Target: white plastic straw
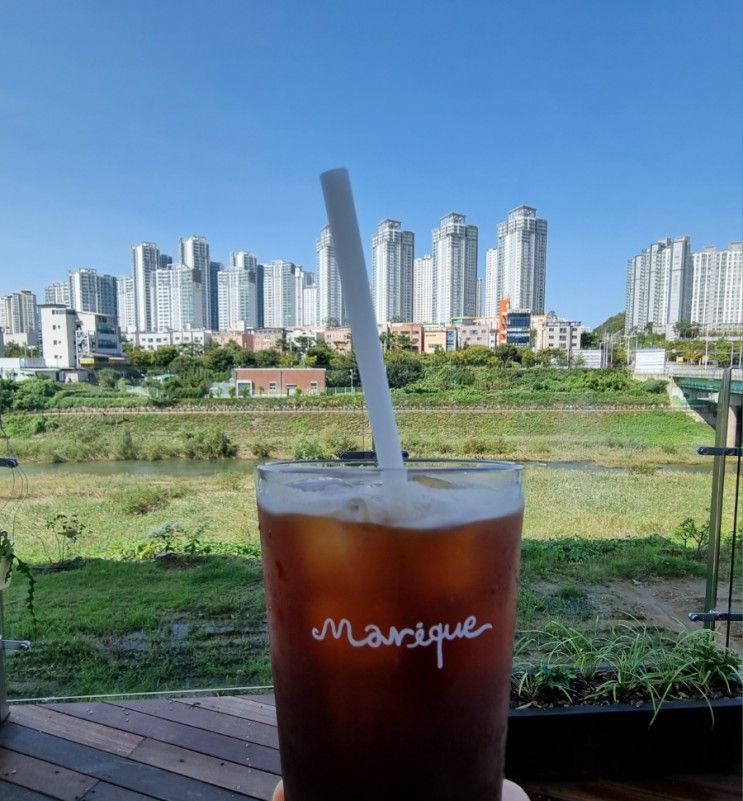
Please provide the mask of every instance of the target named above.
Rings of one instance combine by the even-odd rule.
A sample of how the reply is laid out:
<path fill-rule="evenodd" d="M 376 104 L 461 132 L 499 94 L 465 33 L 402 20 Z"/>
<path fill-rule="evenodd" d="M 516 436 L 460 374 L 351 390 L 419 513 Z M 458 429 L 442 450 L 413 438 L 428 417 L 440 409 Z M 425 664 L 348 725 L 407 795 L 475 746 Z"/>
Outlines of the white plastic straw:
<path fill-rule="evenodd" d="M 373 307 L 349 175 L 347 169 L 341 168 L 325 172 L 320 176 L 337 263 L 340 272 L 342 291 L 350 319 L 353 344 L 359 369 L 373 434 L 378 466 L 382 469 L 403 470 L 403 461 Z"/>

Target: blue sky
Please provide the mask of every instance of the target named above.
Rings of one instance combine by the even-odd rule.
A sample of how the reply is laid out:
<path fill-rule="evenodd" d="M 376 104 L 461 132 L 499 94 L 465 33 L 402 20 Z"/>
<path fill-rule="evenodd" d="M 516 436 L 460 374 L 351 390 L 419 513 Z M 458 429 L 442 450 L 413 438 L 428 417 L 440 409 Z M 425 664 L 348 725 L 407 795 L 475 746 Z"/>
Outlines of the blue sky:
<path fill-rule="evenodd" d="M 145 239 L 174 255 L 179 236 L 205 234 L 215 260 L 226 261 L 230 250 L 251 249 L 262 260 L 285 258 L 314 269 L 314 244 L 325 217 L 317 175 L 332 166 L 350 168 L 365 241 L 382 218 L 394 217 L 416 233 L 416 254 L 430 252 L 432 229 L 448 211 L 462 212 L 480 229 L 480 270 L 484 271 L 485 249 L 496 245 L 496 227 L 509 209 L 526 202 L 548 219 L 547 307 L 592 326 L 623 307 L 626 259 L 659 237 L 689 234 L 695 249 L 742 238 L 743 3 L 736 1 L 521 2 L 310 2 L 77 1 L 0 0 L 0 244 L 0 294 L 27 288 L 37 291 L 80 265 L 119 275 L 130 272 L 130 246 Z"/>

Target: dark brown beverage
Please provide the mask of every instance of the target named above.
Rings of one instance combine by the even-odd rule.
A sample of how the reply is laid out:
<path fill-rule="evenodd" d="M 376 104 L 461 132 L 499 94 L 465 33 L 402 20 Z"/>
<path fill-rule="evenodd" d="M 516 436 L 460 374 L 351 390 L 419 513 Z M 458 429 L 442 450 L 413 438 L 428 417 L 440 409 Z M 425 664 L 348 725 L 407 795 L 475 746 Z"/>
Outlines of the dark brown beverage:
<path fill-rule="evenodd" d="M 505 514 L 479 519 L 477 508 L 450 509 L 450 503 L 488 499 L 487 486 L 459 498 L 457 489 L 429 487 L 414 489 L 420 495 L 414 519 L 403 513 L 403 526 L 373 521 L 381 515 L 395 518 L 394 503 L 368 509 L 359 490 L 330 516 L 279 513 L 279 505 L 260 502 L 260 520 L 281 752 L 287 801 L 379 801 L 402 798 L 436 801 L 493 801 L 500 798 L 510 678 L 522 508 L 511 491 Z M 446 495 L 444 524 L 416 525 L 426 521 L 425 495 Z M 332 484 L 313 492 L 313 503 L 321 492 L 334 493 Z M 337 518 L 345 516 L 372 517 L 369 522 Z M 452 518 L 476 518 L 458 525 Z"/>

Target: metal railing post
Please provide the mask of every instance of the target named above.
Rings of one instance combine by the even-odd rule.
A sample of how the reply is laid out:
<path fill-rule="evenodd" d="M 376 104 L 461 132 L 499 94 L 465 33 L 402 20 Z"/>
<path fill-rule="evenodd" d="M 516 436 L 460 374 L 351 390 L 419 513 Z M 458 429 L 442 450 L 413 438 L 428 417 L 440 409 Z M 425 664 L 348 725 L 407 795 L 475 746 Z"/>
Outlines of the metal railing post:
<path fill-rule="evenodd" d="M 0 726 L 6 720 L 9 714 L 9 708 L 7 700 L 7 684 L 5 664 L 5 648 L 3 647 L 4 631 L 3 600 L 4 592 L 0 589 Z"/>
<path fill-rule="evenodd" d="M 714 456 L 710 507 L 709 530 L 709 545 L 706 588 L 704 610 L 708 612 L 716 608 L 719 573 L 719 560 L 725 473 L 725 456 L 719 454 Z M 727 444 L 732 369 L 728 368 L 723 371 L 718 398 L 715 432 L 715 447 L 722 450 Z M 715 621 L 710 619 L 704 621 L 704 628 L 715 629 Z"/>

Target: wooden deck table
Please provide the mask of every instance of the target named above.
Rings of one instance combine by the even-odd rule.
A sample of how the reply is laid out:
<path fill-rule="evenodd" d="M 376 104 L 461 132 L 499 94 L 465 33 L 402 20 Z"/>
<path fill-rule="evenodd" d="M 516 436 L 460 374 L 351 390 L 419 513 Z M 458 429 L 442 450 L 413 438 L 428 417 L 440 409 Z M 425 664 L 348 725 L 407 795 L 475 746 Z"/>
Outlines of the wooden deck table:
<path fill-rule="evenodd" d="M 0 727 L 0 801 L 209 801 L 244 801 L 249 798 L 269 801 L 280 774 L 274 702 L 271 696 L 210 697 L 12 706 L 9 720 Z M 633 781 L 546 782 L 523 785 L 532 801 L 741 801 L 741 775 L 708 774 Z"/>

